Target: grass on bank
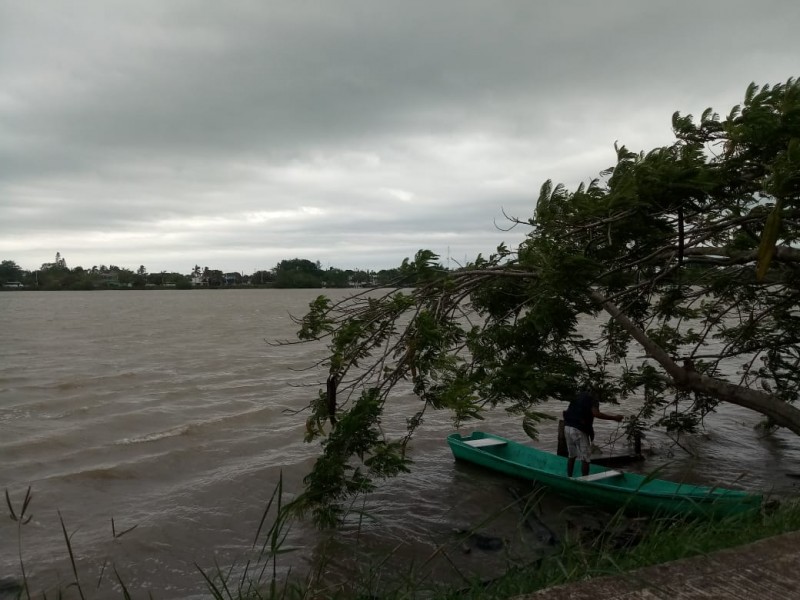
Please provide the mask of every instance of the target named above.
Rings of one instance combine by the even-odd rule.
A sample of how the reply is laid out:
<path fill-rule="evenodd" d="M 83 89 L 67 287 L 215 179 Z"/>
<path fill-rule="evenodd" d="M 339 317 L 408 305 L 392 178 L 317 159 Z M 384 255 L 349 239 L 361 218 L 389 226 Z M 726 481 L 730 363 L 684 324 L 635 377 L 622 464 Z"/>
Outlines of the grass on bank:
<path fill-rule="evenodd" d="M 459 586 L 434 584 L 424 575 L 422 565 L 410 566 L 403 572 L 383 568 L 387 557 L 364 564 L 358 575 L 342 584 L 333 585 L 322 576 L 324 569 L 321 565 L 303 578 L 291 578 L 279 583 L 274 578 L 244 595 L 214 594 L 216 600 L 273 600 L 277 598 L 295 600 L 314 598 L 399 600 L 421 598 L 428 600 L 495 599 L 500 600 L 562 584 L 581 581 L 596 577 L 618 574 L 640 568 L 747 544 L 764 538 L 800 530 L 800 500 L 794 500 L 767 512 L 745 514 L 714 520 L 698 520 L 654 519 L 635 522 L 644 525 L 632 532 L 629 519 L 620 514 L 613 517 L 604 531 L 589 538 L 568 537 L 540 558 L 523 566 L 509 563 L 508 569 L 490 581 L 476 579 Z"/>
<path fill-rule="evenodd" d="M 683 521 L 671 519 L 655 519 L 648 522 L 638 539 L 631 543 L 622 543 L 615 535 L 599 536 L 592 542 L 587 544 L 577 540 L 565 540 L 556 551 L 526 568 L 512 568 L 502 576 L 488 584 L 476 582 L 470 587 L 457 590 L 439 589 L 432 598 L 447 600 L 458 598 L 503 599 L 567 583 L 582 581 L 596 577 L 618 574 L 636 569 L 743 545 L 765 538 L 793 531 L 800 530 L 800 501 L 794 500 L 770 512 L 734 516 L 723 519 Z"/>
<path fill-rule="evenodd" d="M 403 573 L 385 567 L 390 555 L 361 564 L 359 572 L 344 583 L 333 584 L 325 575 L 332 557 L 324 555 L 308 573 L 281 575 L 277 560 L 293 550 L 285 544 L 294 517 L 281 503 L 282 487 L 280 481 L 267 505 L 253 544 L 258 557 L 242 569 L 227 568 L 199 569 L 210 595 L 217 600 L 293 600 L 326 598 L 398 600 L 412 598 L 431 600 L 482 599 L 503 599 L 557 585 L 607 575 L 617 574 L 638 568 L 703 554 L 800 529 L 800 500 L 789 501 L 773 511 L 734 516 L 719 520 L 677 521 L 669 518 L 635 522 L 641 527 L 631 528 L 630 521 L 621 515 L 614 516 L 604 530 L 589 537 L 568 536 L 542 556 L 523 566 L 509 562 L 506 571 L 490 581 L 473 580 L 457 586 L 437 585 L 426 576 L 420 566 L 410 566 Z M 28 490 L 21 508 L 15 511 L 7 493 L 6 498 L 11 518 L 17 522 L 21 581 L 15 598 L 37 597 L 30 589 L 25 570 L 21 533 L 22 526 L 27 522 L 30 494 Z M 67 586 L 81 598 L 93 597 L 91 591 L 85 596 L 75 564 L 69 536 L 62 520 L 61 525 L 75 580 Z M 131 598 L 134 593 L 125 586 L 124 577 L 112 563 L 111 570 L 121 598 Z M 151 598 L 161 598 L 158 590 L 148 593 Z M 64 590 L 50 592 L 60 599 Z M 267 513 L 275 515 L 267 526 Z"/>
<path fill-rule="evenodd" d="M 406 572 L 393 574 L 382 571 L 380 562 L 366 564 L 358 577 L 341 586 L 335 588 L 313 578 L 306 579 L 300 587 L 296 584 L 284 588 L 283 596 L 252 596 L 244 598 L 227 598 L 223 600 L 248 600 L 279 597 L 299 600 L 310 598 L 400 600 L 422 598 L 429 600 L 503 600 L 558 585 L 582 581 L 597 577 L 619 574 L 636 569 L 743 545 L 765 538 L 793 531 L 800 530 L 800 500 L 793 500 L 767 513 L 754 513 L 715 520 L 650 519 L 633 535 L 621 522 L 630 522 L 622 515 L 613 516 L 605 531 L 588 538 L 567 538 L 545 555 L 523 566 L 509 563 L 508 569 L 490 581 L 475 579 L 462 585 L 436 585 L 424 576 L 422 569 L 410 567 Z"/>

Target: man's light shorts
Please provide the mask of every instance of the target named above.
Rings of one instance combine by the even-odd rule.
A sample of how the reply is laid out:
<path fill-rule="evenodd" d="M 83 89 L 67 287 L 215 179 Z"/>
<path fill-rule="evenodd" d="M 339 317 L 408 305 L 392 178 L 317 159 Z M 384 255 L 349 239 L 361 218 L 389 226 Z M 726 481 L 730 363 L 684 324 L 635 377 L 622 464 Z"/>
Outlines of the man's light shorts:
<path fill-rule="evenodd" d="M 576 428 L 569 426 L 565 426 L 564 430 L 569 457 L 578 459 L 584 462 L 590 462 L 591 452 L 591 443 L 588 435 Z"/>

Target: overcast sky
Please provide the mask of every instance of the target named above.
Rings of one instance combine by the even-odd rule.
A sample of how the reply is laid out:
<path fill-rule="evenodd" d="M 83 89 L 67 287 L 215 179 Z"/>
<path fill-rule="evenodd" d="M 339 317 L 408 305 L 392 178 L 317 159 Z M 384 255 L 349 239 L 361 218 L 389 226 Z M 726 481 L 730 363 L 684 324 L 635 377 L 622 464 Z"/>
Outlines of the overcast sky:
<path fill-rule="evenodd" d="M 188 273 L 194 265 L 250 273 L 296 256 L 340 268 L 391 268 L 424 247 L 457 262 L 491 252 L 502 242 L 517 244 L 527 231 L 505 231 L 504 213 L 525 219 L 531 216 L 540 185 L 549 178 L 572 187 L 614 163 L 614 141 L 638 151 L 671 142 L 672 112 L 699 114 L 709 105 L 726 115 L 751 82 L 777 83 L 800 74 L 800 3 L 796 0 L 725 1 L 561 0 L 344 1 L 0 0 L 0 257 L 33 271 L 60 251 L 69 266 L 111 265 Z"/>

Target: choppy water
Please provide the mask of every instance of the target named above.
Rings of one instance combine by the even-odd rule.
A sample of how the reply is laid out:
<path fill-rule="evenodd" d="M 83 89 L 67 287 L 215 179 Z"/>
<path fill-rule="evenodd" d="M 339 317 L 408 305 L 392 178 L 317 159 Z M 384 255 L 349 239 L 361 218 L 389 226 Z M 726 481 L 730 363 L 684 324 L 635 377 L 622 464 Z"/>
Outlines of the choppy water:
<path fill-rule="evenodd" d="M 307 368 L 323 355 L 320 347 L 301 345 L 274 347 L 266 341 L 293 338 L 296 328 L 288 315 L 301 315 L 318 290 L 160 291 L 56 292 L 11 292 L 0 294 L 0 482 L 17 506 L 31 486 L 33 520 L 22 528 L 22 551 L 28 576 L 38 592 L 73 580 L 57 510 L 67 526 L 87 597 L 117 597 L 110 566 L 113 562 L 135 597 L 150 590 L 155 598 L 203 597 L 207 590 L 195 566 L 242 564 L 248 558 L 263 509 L 282 472 L 286 492 L 297 492 L 317 450 L 303 442 L 304 416 L 291 414 L 313 397 L 321 374 Z M 390 551 L 400 564 L 427 565 L 441 577 L 453 576 L 452 559 L 464 573 L 489 573 L 506 559 L 480 551 L 458 552 L 440 565 L 430 555 L 458 529 L 478 526 L 505 537 L 520 537 L 516 512 L 510 511 L 490 524 L 481 524 L 488 514 L 512 501 L 507 479 L 454 463 L 443 439 L 452 430 L 448 414 L 430 414 L 412 447 L 413 473 L 383 485 L 363 508 L 370 515 L 341 535 L 340 542 L 377 556 Z M 800 442 L 784 432 L 763 436 L 752 428 L 759 418 L 730 406 L 708 420 L 706 433 L 687 440 L 702 456 L 694 459 L 679 450 L 672 452 L 655 436 L 648 442 L 659 452 L 640 469 L 664 466 L 666 475 L 707 483 L 730 484 L 782 494 L 796 493 Z M 288 540 L 298 550 L 285 558 L 280 568 L 301 571 L 320 558 L 323 536 L 301 522 L 293 527 Z M 5 516 L 0 521 L 0 577 L 19 577 L 17 524 Z M 419 401 L 400 393 L 388 411 L 384 426 L 399 429 Z M 479 427 L 519 439 L 525 438 L 516 420 L 498 412 Z M 563 525 L 567 512 L 561 500 L 546 498 L 543 507 L 545 520 Z M 540 447 L 555 449 L 555 426 L 543 425 Z M 598 439 L 615 435 L 616 423 L 598 426 Z M 112 537 L 112 518 L 117 533 L 136 526 L 118 540 Z M 544 407 L 556 415 L 564 406 Z M 330 569 L 346 569 L 346 559 Z"/>

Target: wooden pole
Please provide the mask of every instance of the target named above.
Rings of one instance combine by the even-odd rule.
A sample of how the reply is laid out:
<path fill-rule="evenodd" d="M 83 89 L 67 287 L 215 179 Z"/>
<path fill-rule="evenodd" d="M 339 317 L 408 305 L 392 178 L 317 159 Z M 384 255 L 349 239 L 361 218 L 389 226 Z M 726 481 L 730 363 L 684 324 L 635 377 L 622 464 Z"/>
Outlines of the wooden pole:
<path fill-rule="evenodd" d="M 557 453 L 560 456 L 568 456 L 568 452 L 565 435 L 565 427 L 564 420 L 560 419 L 558 423 L 558 430 Z"/>

